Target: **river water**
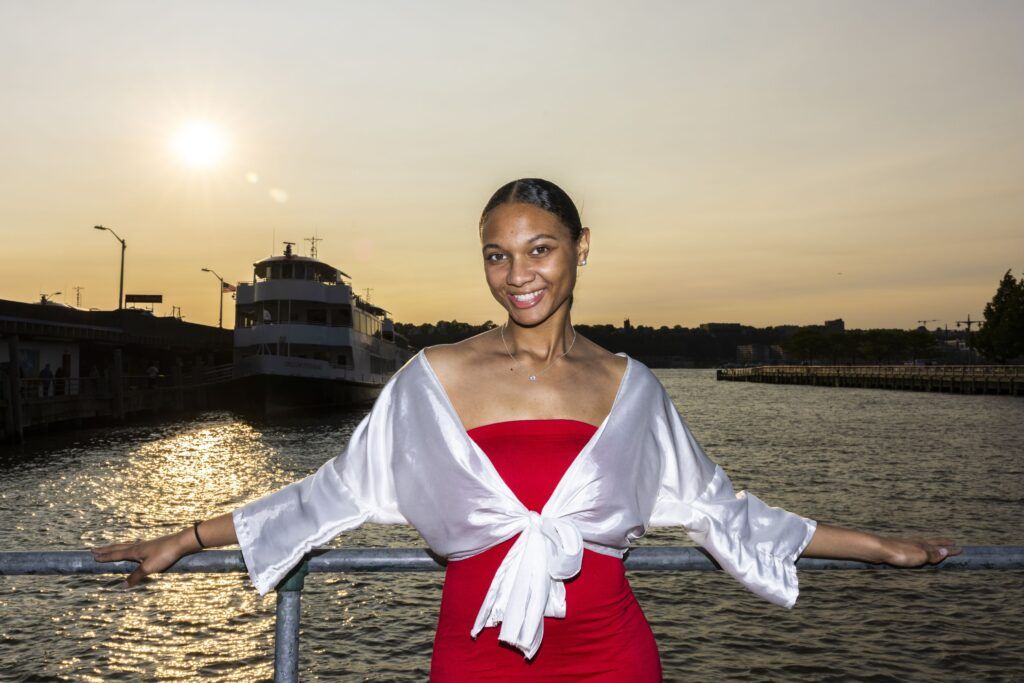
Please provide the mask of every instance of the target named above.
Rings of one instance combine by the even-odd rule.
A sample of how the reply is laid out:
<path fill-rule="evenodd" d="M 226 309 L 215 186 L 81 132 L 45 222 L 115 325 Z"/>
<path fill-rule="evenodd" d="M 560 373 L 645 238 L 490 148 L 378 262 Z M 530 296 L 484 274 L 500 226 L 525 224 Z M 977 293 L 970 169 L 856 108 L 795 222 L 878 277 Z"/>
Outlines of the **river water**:
<path fill-rule="evenodd" d="M 655 369 L 706 452 L 728 471 L 737 490 L 745 488 L 768 502 L 825 522 L 888 533 L 947 535 L 970 545 L 1024 544 L 1024 401 L 1013 397 L 953 395 L 718 382 L 709 370 Z M 722 572 L 630 572 L 630 581 L 656 636 L 668 681 L 971 680 L 1024 680 L 1024 571 L 903 571 L 801 572 L 801 595 L 795 608 L 788 611 L 759 599 Z M 0 550 L 68 550 L 172 532 L 193 519 L 215 516 L 308 474 L 342 449 L 364 411 L 258 421 L 223 411 L 181 419 L 31 438 L 28 444 L 0 451 Z M 117 591 L 114 577 L 0 577 L 0 680 L 151 681 L 194 680 L 255 681 L 272 679 L 274 595 L 260 598 L 245 575 L 161 575 L 138 590 Z M 305 583 L 301 648 L 301 680 L 426 681 L 443 576 L 441 572 L 385 574 L 312 575 Z M 419 546 L 423 543 L 411 528 L 369 525 L 336 538 L 330 546 Z M 681 529 L 657 529 L 636 545 L 690 545 Z"/>

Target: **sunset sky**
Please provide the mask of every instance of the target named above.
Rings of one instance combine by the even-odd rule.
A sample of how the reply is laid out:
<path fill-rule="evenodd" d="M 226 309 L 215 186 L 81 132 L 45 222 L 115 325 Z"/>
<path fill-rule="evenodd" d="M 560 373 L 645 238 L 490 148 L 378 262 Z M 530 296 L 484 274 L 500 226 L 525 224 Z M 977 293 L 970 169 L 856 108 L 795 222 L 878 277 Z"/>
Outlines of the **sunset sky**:
<path fill-rule="evenodd" d="M 516 177 L 543 176 L 573 195 L 592 234 L 591 251 L 576 291 L 573 322 L 695 326 L 703 322 L 810 324 L 841 316 L 849 327 L 913 327 L 923 318 L 949 323 L 980 315 L 1006 269 L 1024 269 L 1024 3 L 1016 2 L 187 2 L 4 2 L 0 6 L 0 230 L 0 298 L 29 301 L 59 289 L 69 304 L 80 285 L 83 308 L 116 306 L 119 244 L 92 226 L 103 223 L 127 239 L 126 292 L 164 294 L 163 315 L 178 305 L 188 321 L 217 324 L 217 283 L 204 266 L 232 281 L 250 279 L 253 261 L 318 234 L 320 257 L 353 277 L 355 287 L 402 322 L 503 320 L 502 311 L 487 290 L 476 227 L 482 207 L 496 187 Z"/>

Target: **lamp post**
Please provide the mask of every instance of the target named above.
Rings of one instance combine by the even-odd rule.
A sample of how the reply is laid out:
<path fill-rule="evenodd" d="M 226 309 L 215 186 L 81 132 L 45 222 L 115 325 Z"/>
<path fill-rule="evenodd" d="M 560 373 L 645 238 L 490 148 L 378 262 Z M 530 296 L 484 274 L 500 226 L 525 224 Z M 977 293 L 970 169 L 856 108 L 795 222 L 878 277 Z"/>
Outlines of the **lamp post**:
<path fill-rule="evenodd" d="M 223 315 L 223 296 L 225 289 L 225 282 L 214 270 L 203 267 L 201 271 L 211 273 L 218 279 L 220 284 L 219 305 L 219 322 L 218 327 L 222 329 Z"/>
<path fill-rule="evenodd" d="M 121 244 L 121 254 L 120 277 L 118 304 L 118 310 L 122 309 L 123 305 L 124 262 L 125 258 L 126 241 L 118 236 L 112 229 L 99 225 L 93 227 L 98 230 L 104 230 L 110 232 Z"/>

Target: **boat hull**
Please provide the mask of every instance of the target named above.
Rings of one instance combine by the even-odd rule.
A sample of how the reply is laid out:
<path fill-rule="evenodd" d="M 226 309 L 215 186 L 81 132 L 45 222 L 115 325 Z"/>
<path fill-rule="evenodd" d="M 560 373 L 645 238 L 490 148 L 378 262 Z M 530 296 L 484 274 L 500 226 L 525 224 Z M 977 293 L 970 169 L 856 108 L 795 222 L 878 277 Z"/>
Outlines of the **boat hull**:
<path fill-rule="evenodd" d="M 300 412 L 304 410 L 337 408 L 372 405 L 380 393 L 382 386 L 378 384 L 357 383 L 344 380 L 264 374 L 236 378 L 235 385 L 239 405 L 244 411 L 267 415 Z"/>

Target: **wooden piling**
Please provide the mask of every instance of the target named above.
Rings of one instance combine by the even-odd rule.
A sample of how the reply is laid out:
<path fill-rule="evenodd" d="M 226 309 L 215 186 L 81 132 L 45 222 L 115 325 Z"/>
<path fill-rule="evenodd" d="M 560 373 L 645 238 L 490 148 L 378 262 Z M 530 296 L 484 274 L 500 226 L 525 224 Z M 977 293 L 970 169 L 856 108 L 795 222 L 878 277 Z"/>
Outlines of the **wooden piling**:
<path fill-rule="evenodd" d="M 123 420 L 125 416 L 124 385 L 122 351 L 119 347 L 113 350 L 112 373 L 111 373 L 113 408 L 113 417 L 118 420 Z"/>
<path fill-rule="evenodd" d="M 8 343 L 9 363 L 8 381 L 9 401 L 5 428 L 8 440 L 18 443 L 23 442 L 23 416 L 21 394 L 20 359 L 20 348 L 18 335 L 10 335 L 7 339 Z"/>

